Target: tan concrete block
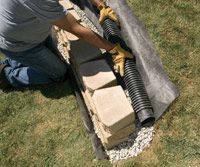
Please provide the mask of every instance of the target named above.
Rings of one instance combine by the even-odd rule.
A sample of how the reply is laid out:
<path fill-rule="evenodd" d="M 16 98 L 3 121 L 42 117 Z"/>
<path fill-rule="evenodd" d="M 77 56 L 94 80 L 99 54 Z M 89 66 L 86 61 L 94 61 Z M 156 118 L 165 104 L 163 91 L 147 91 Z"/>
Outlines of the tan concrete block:
<path fill-rule="evenodd" d="M 94 117 L 93 115 L 92 119 L 94 123 L 94 125 L 98 132 L 98 136 L 99 136 L 102 142 L 102 143 L 106 149 L 110 149 L 113 148 L 113 147 L 118 145 L 127 140 L 130 134 L 134 132 L 135 128 L 134 124 L 129 125 L 126 127 L 120 130 L 114 134 L 113 135 L 109 133 L 104 130 L 102 125 L 98 120 L 95 115 Z"/>
<path fill-rule="evenodd" d="M 96 90 L 102 88 L 114 86 L 117 84 L 116 78 L 114 74 L 109 66 L 105 60 L 98 60 L 96 61 L 88 62 L 81 65 L 79 69 L 79 72 L 85 86 L 89 91 L 93 93 Z"/>
<path fill-rule="evenodd" d="M 118 140 L 123 139 L 127 137 L 134 132 L 135 128 L 134 124 L 133 123 L 129 125 L 122 129 L 121 129 L 114 134 L 108 133 L 110 132 L 105 131 L 101 123 L 99 121 L 99 126 L 101 130 L 102 134 L 104 138 L 105 143 L 112 143 L 114 142 L 115 144 L 115 141 L 120 141 Z"/>
<path fill-rule="evenodd" d="M 69 9 L 68 10 L 73 8 L 73 6 L 71 2 L 69 1 L 63 0 L 59 0 L 59 2 L 65 9 Z"/>
<path fill-rule="evenodd" d="M 126 96 L 121 86 L 117 86 L 113 87 L 96 90 L 92 98 L 94 102 L 94 104 L 96 108 L 98 119 L 103 125 L 106 128 L 103 128 L 107 130 L 112 134 L 113 134 L 121 129 L 134 122 L 135 118 L 133 109 Z"/>
<path fill-rule="evenodd" d="M 62 36 L 65 43 L 69 43 L 69 40 L 66 33 L 67 33 L 67 31 L 61 30 L 60 32 Z"/>
<path fill-rule="evenodd" d="M 124 137 L 126 138 L 119 139 L 115 141 L 108 143 L 104 142 L 102 143 L 104 147 L 108 150 L 109 150 L 118 145 L 122 143 L 123 142 L 127 141 L 128 139 L 128 137 Z"/>
<path fill-rule="evenodd" d="M 83 91 L 81 91 L 83 97 L 88 110 L 90 115 L 93 115 L 94 111 L 88 98 L 86 95 L 87 94 Z"/>
<path fill-rule="evenodd" d="M 84 95 L 85 93 L 85 97 L 86 97 L 89 104 L 90 105 L 92 114 L 96 114 L 97 113 L 96 110 L 95 106 L 92 99 L 92 94 L 87 90 L 85 90 Z"/>
<path fill-rule="evenodd" d="M 69 32 L 65 31 L 65 34 L 68 40 L 70 41 L 74 41 L 79 40 L 79 38 L 73 34 Z"/>
<path fill-rule="evenodd" d="M 70 55 L 76 66 L 78 66 L 83 63 L 99 58 L 100 58 L 102 53 L 101 52 L 98 48 L 95 47 L 90 44 L 89 44 L 82 40 L 79 40 L 75 41 L 71 41 L 70 44 Z"/>

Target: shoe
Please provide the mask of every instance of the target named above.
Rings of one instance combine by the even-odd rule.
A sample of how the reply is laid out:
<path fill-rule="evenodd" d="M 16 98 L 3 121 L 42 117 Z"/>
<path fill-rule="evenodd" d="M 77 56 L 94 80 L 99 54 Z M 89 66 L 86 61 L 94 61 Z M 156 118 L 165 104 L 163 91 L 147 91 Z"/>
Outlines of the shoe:
<path fill-rule="evenodd" d="M 4 72 L 4 68 L 8 65 L 5 64 L 1 64 L 0 67 L 0 89 L 6 89 L 11 87 L 11 85 L 7 79 Z"/>

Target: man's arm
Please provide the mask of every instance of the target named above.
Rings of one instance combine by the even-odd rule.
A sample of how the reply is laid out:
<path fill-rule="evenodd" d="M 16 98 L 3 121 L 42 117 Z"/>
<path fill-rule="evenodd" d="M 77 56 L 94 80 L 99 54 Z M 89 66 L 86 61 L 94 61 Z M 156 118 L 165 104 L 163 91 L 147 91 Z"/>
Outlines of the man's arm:
<path fill-rule="evenodd" d="M 62 29 L 72 33 L 73 34 L 91 44 L 99 48 L 105 49 L 106 51 L 110 51 L 109 52 L 112 56 L 115 68 L 120 74 L 122 77 L 124 74 L 124 68 L 125 58 L 133 58 L 133 55 L 121 48 L 120 44 L 116 45 L 111 43 L 94 32 L 89 29 L 84 27 L 76 20 L 72 14 L 68 13 L 65 17 L 59 20 L 55 21 L 52 22 L 52 24 L 57 26 Z"/>
<path fill-rule="evenodd" d="M 58 26 L 58 27 L 71 33 L 91 44 L 99 48 L 106 49 L 104 50 L 109 51 L 115 47 L 115 45 L 106 40 L 94 32 L 89 29 L 84 27 L 76 20 L 72 14 L 68 13 L 65 17 L 59 20 L 53 21 L 52 24 Z"/>

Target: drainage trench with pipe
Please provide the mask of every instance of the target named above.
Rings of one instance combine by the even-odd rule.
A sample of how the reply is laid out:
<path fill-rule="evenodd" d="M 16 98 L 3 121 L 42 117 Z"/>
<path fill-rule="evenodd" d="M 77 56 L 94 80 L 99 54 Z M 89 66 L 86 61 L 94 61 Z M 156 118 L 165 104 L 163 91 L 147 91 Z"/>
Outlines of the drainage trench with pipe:
<path fill-rule="evenodd" d="M 140 153 L 146 148 L 150 146 L 150 142 L 152 141 L 155 131 L 152 125 L 148 126 L 142 126 L 139 119 L 136 119 L 134 123 L 135 128 L 134 132 L 127 137 L 127 140 L 117 145 L 111 149 L 105 149 L 106 154 L 108 155 L 111 162 L 115 162 L 120 160 L 129 158 L 135 156 L 136 156 Z M 113 43 L 120 43 L 121 47 L 131 52 L 129 48 L 126 44 L 121 36 L 122 32 L 121 32 L 116 24 L 112 24 L 115 26 L 116 30 L 114 32 L 112 25 L 111 27 L 107 33 L 105 32 L 104 34 L 106 39 L 107 39 Z M 102 136 L 99 136 L 100 130 L 96 125 L 95 127 L 95 121 L 91 118 L 94 125 L 94 129 L 95 131 L 92 135 L 97 135 L 101 141 L 100 143 L 97 143 L 97 138 L 93 139 L 93 137 L 91 138 L 91 134 L 89 133 L 96 155 L 97 159 L 103 159 L 105 158 L 104 149 L 99 149 L 102 145 Z M 81 19 L 81 21 L 85 23 L 87 27 L 89 27 L 94 31 L 102 35 L 101 31 L 97 27 L 87 16 L 80 8 L 75 5 L 73 5 L 74 8 L 77 13 Z M 127 85 L 126 86 L 123 80 L 124 78 L 119 77 L 119 75 L 116 75 L 117 80 L 119 85 L 120 83 L 122 87 L 126 89 Z M 112 66 L 111 60 L 111 56 L 105 56 L 104 58 L 106 59 L 108 64 Z M 129 101 L 131 101 L 130 96 L 130 91 L 124 90 L 125 93 Z M 118 34 L 113 37 L 112 33 L 113 34 Z M 84 95 L 82 101 L 86 98 Z M 152 122 L 147 119 L 146 120 L 148 122 Z M 136 96 L 138 93 L 133 94 Z M 112 35 L 107 35 L 108 33 Z M 139 103 L 141 102 L 137 99 Z M 89 107 L 87 105 L 86 103 L 86 107 Z M 129 102 L 132 103 L 134 102 Z M 88 122 L 87 120 L 86 123 Z"/>
<path fill-rule="evenodd" d="M 81 110 L 84 123 L 91 125 L 93 124 L 94 129 L 89 133 L 97 158 L 102 159 L 106 158 L 108 155 L 111 162 L 115 162 L 119 160 L 126 159 L 137 155 L 142 152 L 145 148 L 149 147 L 155 132 L 152 123 L 160 117 L 166 108 L 176 96 L 173 85 L 166 77 L 162 77 L 164 72 L 162 68 L 156 68 L 156 72 L 149 70 L 157 67 L 163 67 L 158 63 L 160 62 L 154 50 L 146 33 L 134 15 L 128 12 L 130 8 L 126 8 L 126 4 L 123 4 L 122 1 L 117 1 L 109 0 L 110 5 L 119 17 L 122 30 L 112 20 L 105 20 L 101 28 L 98 22 L 97 11 L 95 12 L 91 6 L 85 3 L 82 11 L 77 5 L 70 7 L 70 10 L 74 10 L 78 13 L 80 21 L 84 23 L 84 25 L 101 35 L 104 29 L 104 37 L 114 44 L 119 43 L 121 47 L 130 52 L 134 50 L 134 56 L 136 57 L 136 61 L 132 59 L 127 59 L 125 63 L 125 76 L 121 77 L 117 74 L 115 77 L 117 85 L 121 85 L 122 89 L 124 89 L 127 99 L 132 105 L 132 113 L 137 115 L 137 119 L 132 122 L 135 128 L 134 131 L 127 136 L 126 140 L 117 144 L 112 148 L 108 148 L 104 145 L 104 148 L 99 149 L 104 143 L 104 136 L 99 135 L 102 129 L 98 129 L 95 123 L 99 123 L 91 117 L 87 120 L 88 114 L 94 114 L 89 110 L 92 109 L 89 102 L 83 89 L 80 87 L 80 92 L 82 96 L 82 101 L 84 105 L 79 106 L 85 106 L 85 110 Z M 105 56 L 106 54 L 99 59 L 103 60 L 112 67 L 111 62 L 111 56 Z M 76 65 L 73 55 L 66 56 L 71 60 L 70 63 Z M 74 41 L 70 39 L 70 47 L 81 41 Z M 73 65 L 74 72 L 76 75 L 79 67 Z M 65 42 L 61 43 L 63 47 L 67 45 L 64 36 L 63 38 Z M 80 83 L 80 77 L 77 75 L 77 83 Z M 149 56 L 154 63 L 148 60 Z M 158 90 L 153 88 L 157 87 L 162 88 Z M 156 77 L 160 79 L 151 79 Z M 63 34 L 62 30 L 60 34 Z M 95 62 L 96 60 L 90 60 Z M 137 67 L 135 66 L 137 61 Z M 144 67 L 145 71 L 142 71 Z M 106 152 L 107 155 L 103 154 Z M 121 110 L 123 113 L 123 108 Z M 68 51 L 69 47 L 67 47 Z"/>
<path fill-rule="evenodd" d="M 125 76 L 123 77 L 116 76 L 118 83 L 125 89 L 124 91 L 130 101 L 138 119 L 135 119 L 135 131 L 128 136 L 127 140 L 115 146 L 114 148 L 105 150 L 111 162 L 115 162 L 119 160 L 126 159 L 137 155 L 142 152 L 145 148 L 149 147 L 155 133 L 154 128 L 151 123 L 158 119 L 164 112 L 174 99 L 178 96 L 178 92 L 174 84 L 168 78 L 163 68 L 158 54 L 155 50 L 146 31 L 143 27 L 141 23 L 133 13 L 129 12 L 130 9 L 125 1 L 115 0 L 107 0 L 108 5 L 112 8 L 119 17 L 122 29 L 122 31 L 112 20 L 105 20 L 101 28 L 97 18 L 98 12 L 93 10 L 92 5 L 86 0 L 81 1 L 83 6 L 82 11 L 77 5 L 73 5 L 73 7 L 76 11 L 81 19 L 86 25 L 88 27 L 101 35 L 104 29 L 104 37 L 114 44 L 118 43 L 126 50 L 131 52 L 132 49 L 137 60 L 127 59 L 125 63 Z M 111 56 L 104 56 L 108 63 L 112 68 L 111 61 Z M 98 135 L 99 129 L 94 126 L 95 133 Z M 101 146 L 94 144 L 95 149 Z M 148 61 L 150 56 L 153 61 Z M 136 61 L 139 66 L 136 67 Z M 97 137 L 101 139 L 101 135 Z M 154 69 L 156 67 L 155 71 L 150 69 Z M 92 121 L 94 125 L 94 120 L 92 120 Z M 149 100 L 150 96 L 151 103 Z"/>

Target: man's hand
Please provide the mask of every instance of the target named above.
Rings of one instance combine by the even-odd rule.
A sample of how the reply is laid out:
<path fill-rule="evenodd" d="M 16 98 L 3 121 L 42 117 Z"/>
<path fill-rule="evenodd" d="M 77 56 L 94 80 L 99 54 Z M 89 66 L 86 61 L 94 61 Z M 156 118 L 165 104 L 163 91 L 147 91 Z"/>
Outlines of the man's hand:
<path fill-rule="evenodd" d="M 122 48 L 121 47 L 118 43 L 113 49 L 108 52 L 112 55 L 112 57 L 114 64 L 114 69 L 118 72 L 119 72 L 121 76 L 124 76 L 124 72 L 125 58 L 129 58 L 132 59 L 133 57 L 133 55 Z"/>
<path fill-rule="evenodd" d="M 100 16 L 99 20 L 100 24 L 102 24 L 104 20 L 108 18 L 112 20 L 118 24 L 119 26 L 119 21 L 116 14 L 114 12 L 111 8 L 103 4 L 102 4 L 98 6 L 98 8 L 100 11 Z"/>

